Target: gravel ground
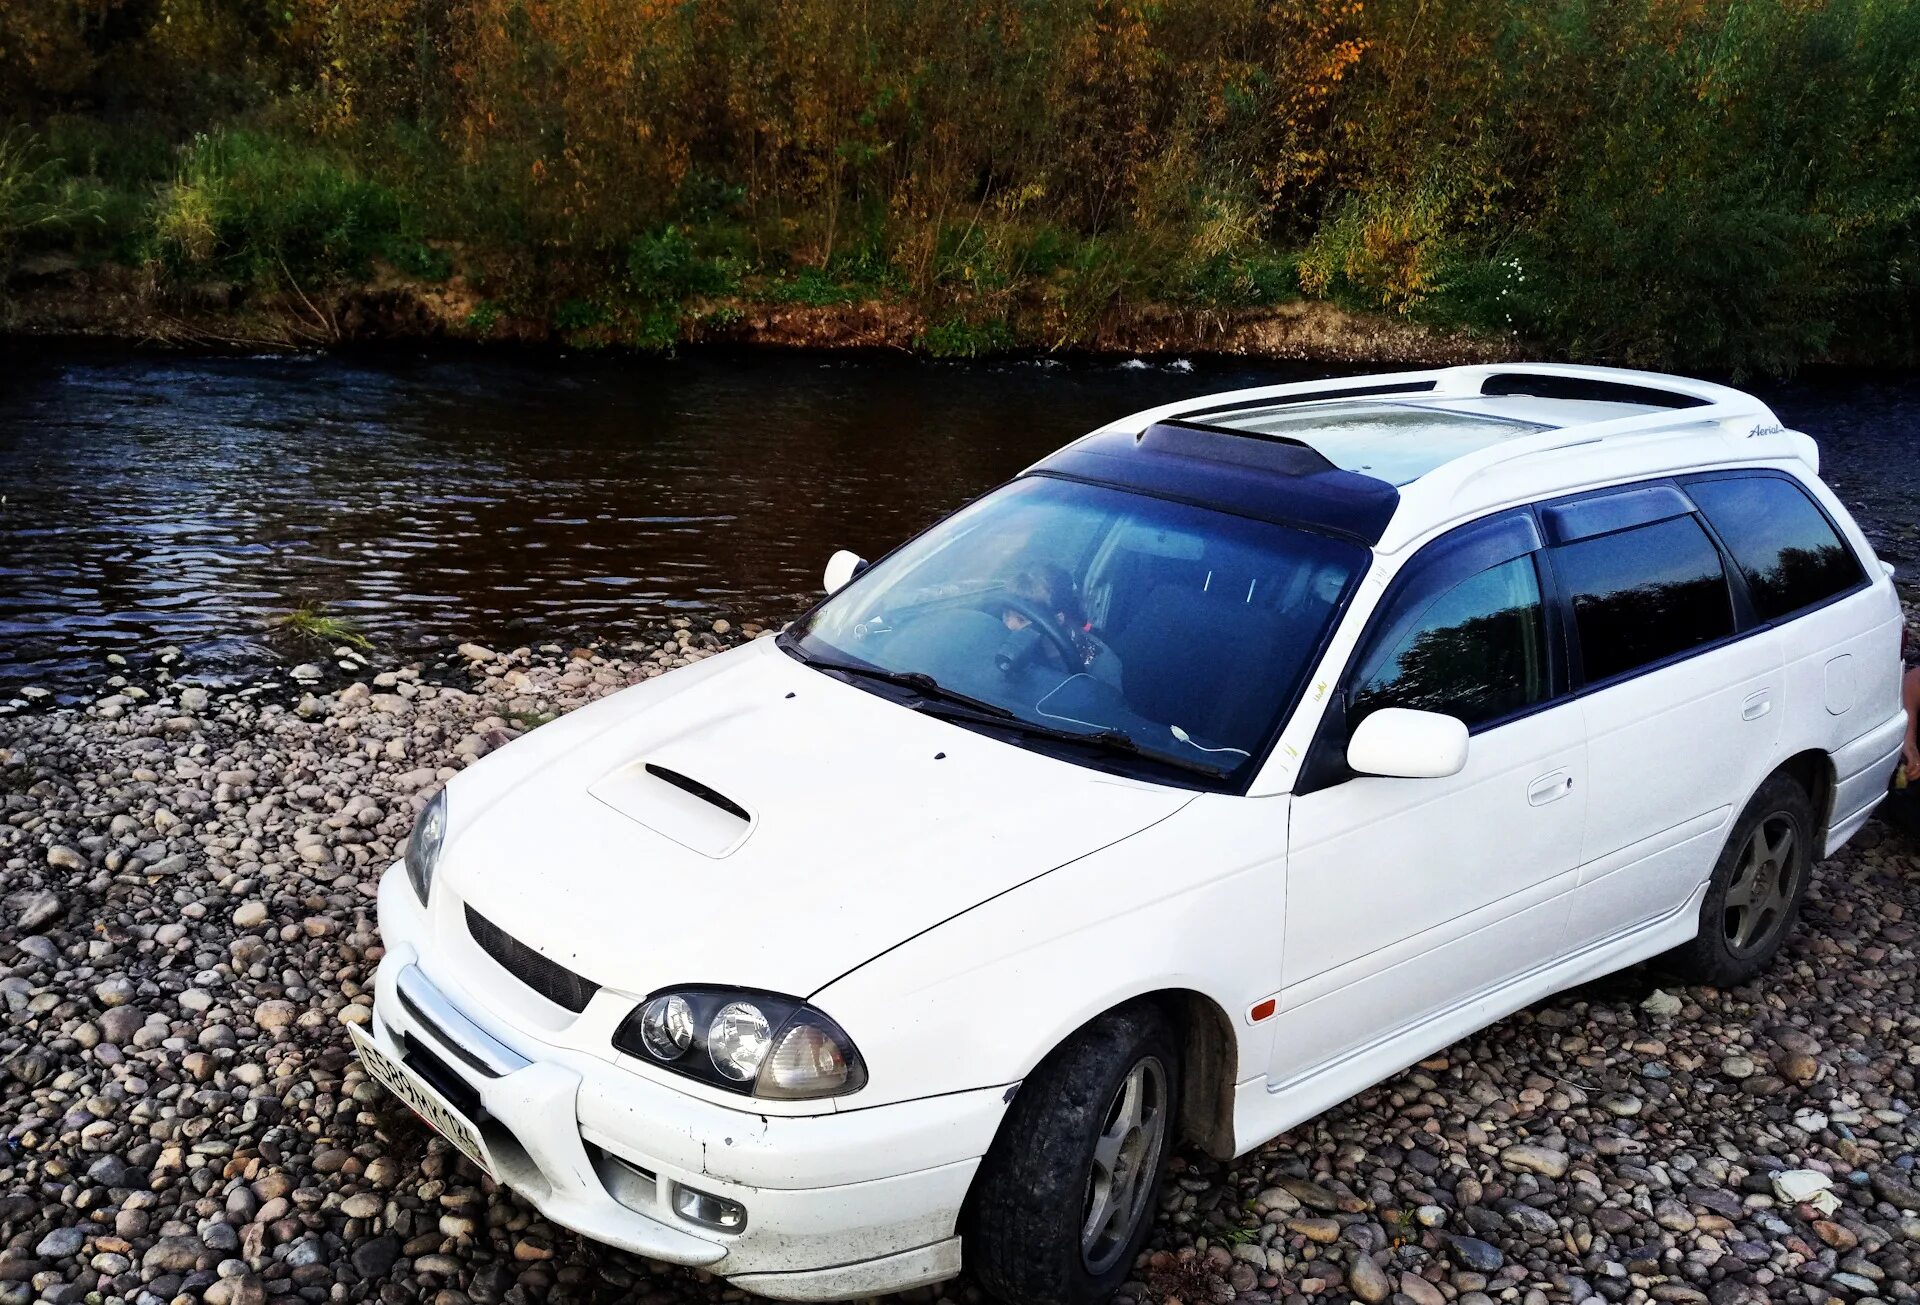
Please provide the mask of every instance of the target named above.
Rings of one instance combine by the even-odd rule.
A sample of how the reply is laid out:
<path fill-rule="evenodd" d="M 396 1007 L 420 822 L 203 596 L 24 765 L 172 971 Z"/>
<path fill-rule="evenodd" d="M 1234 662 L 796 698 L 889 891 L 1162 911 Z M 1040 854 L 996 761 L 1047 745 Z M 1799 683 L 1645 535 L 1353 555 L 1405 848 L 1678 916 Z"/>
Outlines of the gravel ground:
<path fill-rule="evenodd" d="M 738 1298 L 721 1283 L 584 1243 L 487 1183 L 361 1074 L 342 1024 L 366 1019 L 377 960 L 373 891 L 424 797 L 460 767 L 546 717 L 757 632 L 681 624 L 637 645 L 492 653 L 468 645 L 446 662 L 377 672 L 344 649 L 278 685 L 215 695 L 173 682 L 166 661 L 105 686 L 98 701 L 0 719 L 0 1305 L 33 1300 L 246 1303 L 274 1299 L 466 1302 Z M 1187 1304 L 1322 1297 L 1417 1305 L 1607 1301 L 1911 1300 L 1920 1281 L 1920 1175 L 1914 1175 L 1917 870 L 1912 846 L 1876 822 L 1819 872 L 1803 928 L 1763 983 L 1741 990 L 1667 989 L 1645 968 L 1543 1003 L 1368 1092 L 1230 1167 L 1184 1153 L 1132 1296 Z M 919 1297 L 978 1300 L 966 1281 Z"/>

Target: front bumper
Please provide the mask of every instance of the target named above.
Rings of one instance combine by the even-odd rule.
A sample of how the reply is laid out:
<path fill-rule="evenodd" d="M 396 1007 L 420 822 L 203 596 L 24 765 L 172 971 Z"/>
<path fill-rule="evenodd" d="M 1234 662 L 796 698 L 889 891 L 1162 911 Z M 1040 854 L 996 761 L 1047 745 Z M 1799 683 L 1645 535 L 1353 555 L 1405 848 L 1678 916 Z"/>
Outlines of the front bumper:
<path fill-rule="evenodd" d="M 466 993 L 451 962 L 433 948 L 430 926 L 401 867 L 394 866 L 379 885 L 380 926 L 386 950 L 377 975 L 370 1039 L 475 1126 L 495 1175 L 553 1220 L 596 1240 L 657 1260 L 705 1268 L 755 1293 L 793 1300 L 836 1300 L 872 1295 L 950 1278 L 960 1269 L 959 1208 L 1005 1108 L 1001 1089 L 966 1092 L 878 1107 L 784 1116 L 719 1106 L 600 1058 L 508 1025 Z M 747 1211 L 742 1231 L 721 1233 L 679 1216 L 672 1198 L 681 1186 L 736 1202 Z"/>

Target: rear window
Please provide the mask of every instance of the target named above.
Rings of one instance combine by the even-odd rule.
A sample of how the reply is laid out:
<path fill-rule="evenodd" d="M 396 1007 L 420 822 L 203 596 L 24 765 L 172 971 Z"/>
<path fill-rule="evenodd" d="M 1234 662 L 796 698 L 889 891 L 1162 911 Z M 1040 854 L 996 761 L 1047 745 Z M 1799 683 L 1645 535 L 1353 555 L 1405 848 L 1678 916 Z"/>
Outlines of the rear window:
<path fill-rule="evenodd" d="M 1573 609 L 1585 680 L 1591 682 L 1611 678 L 1731 634 L 1734 628 L 1732 606 L 1719 554 L 1702 526 L 1690 514 L 1552 548 L 1553 566 Z"/>
<path fill-rule="evenodd" d="M 1858 585 L 1863 575 L 1857 559 L 1841 539 L 1827 517 L 1797 484 L 1777 476 L 1747 476 L 1691 482 L 1686 490 L 1724 542 L 1745 579 L 1758 619 L 1768 622 L 1821 603 Z"/>

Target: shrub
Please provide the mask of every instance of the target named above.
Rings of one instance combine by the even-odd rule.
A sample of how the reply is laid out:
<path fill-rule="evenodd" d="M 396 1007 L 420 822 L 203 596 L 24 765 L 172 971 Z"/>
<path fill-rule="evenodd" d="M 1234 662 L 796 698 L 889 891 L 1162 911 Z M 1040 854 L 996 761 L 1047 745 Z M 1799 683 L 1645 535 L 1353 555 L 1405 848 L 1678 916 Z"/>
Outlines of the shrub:
<path fill-rule="evenodd" d="M 936 358 L 970 358 L 1004 351 L 1013 347 L 1014 337 L 1011 328 L 1005 320 L 995 319 L 973 322 L 957 315 L 926 327 L 917 342 L 925 352 Z"/>
<path fill-rule="evenodd" d="M 705 256 L 681 227 L 669 225 L 628 244 L 625 261 L 625 287 L 634 297 L 647 304 L 676 304 L 690 297 L 723 294 L 739 289 L 738 267 L 730 258 Z"/>
<path fill-rule="evenodd" d="M 386 251 L 404 233 L 403 208 L 392 191 L 364 177 L 325 148 L 258 133 L 222 130 L 195 136 L 184 149 L 174 181 L 161 196 L 154 211 L 153 233 L 160 258 L 176 270 L 221 268 L 243 279 L 270 283 L 282 278 L 323 281 L 365 274 L 372 259 Z"/>

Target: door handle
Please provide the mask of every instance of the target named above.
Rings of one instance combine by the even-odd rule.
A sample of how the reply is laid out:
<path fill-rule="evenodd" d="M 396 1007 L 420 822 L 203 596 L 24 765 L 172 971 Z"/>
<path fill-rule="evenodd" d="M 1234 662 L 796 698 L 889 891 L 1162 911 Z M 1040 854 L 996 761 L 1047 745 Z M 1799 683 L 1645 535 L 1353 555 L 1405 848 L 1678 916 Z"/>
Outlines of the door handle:
<path fill-rule="evenodd" d="M 1527 797 L 1530 805 L 1541 806 L 1564 797 L 1572 791 L 1574 783 L 1572 775 L 1564 769 L 1554 771 L 1533 780 L 1528 786 Z"/>
<path fill-rule="evenodd" d="M 1742 718 L 1749 721 L 1760 719 L 1770 712 L 1771 708 L 1770 690 L 1764 689 L 1747 696 L 1742 705 Z"/>

